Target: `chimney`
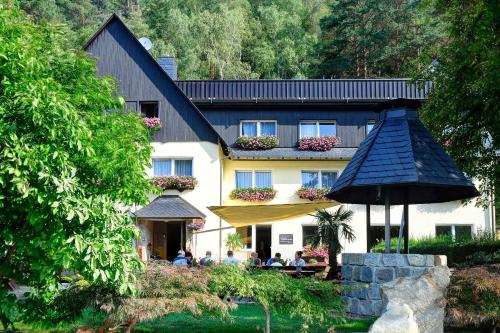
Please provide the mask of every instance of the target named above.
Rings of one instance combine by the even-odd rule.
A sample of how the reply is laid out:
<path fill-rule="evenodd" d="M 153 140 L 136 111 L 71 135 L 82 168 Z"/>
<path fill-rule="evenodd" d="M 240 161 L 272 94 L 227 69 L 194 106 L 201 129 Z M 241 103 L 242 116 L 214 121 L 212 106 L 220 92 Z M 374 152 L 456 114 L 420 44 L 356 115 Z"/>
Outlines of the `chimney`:
<path fill-rule="evenodd" d="M 158 59 L 158 63 L 169 76 L 172 80 L 177 80 L 177 69 L 176 58 L 173 56 L 160 56 Z"/>

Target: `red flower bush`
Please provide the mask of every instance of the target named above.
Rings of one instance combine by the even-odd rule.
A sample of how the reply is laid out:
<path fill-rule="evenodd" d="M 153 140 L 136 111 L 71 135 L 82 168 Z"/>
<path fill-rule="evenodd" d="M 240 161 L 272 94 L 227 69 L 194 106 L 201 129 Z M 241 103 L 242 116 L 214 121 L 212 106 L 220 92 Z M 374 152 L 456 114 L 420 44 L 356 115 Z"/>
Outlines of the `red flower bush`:
<path fill-rule="evenodd" d="M 314 249 L 310 248 L 312 247 L 308 245 L 305 245 L 303 248 L 303 256 L 306 257 L 329 258 L 328 257 L 328 250 L 325 246 L 321 246 Z"/>
<path fill-rule="evenodd" d="M 155 130 L 159 130 L 161 127 L 161 123 L 160 118 L 156 117 L 144 117 L 143 120 L 144 124 L 150 129 Z"/>
<path fill-rule="evenodd" d="M 298 149 L 301 150 L 324 151 L 329 151 L 337 145 L 341 143 L 340 138 L 333 136 L 326 136 L 324 137 L 304 137 L 299 140 L 298 145 Z"/>
<path fill-rule="evenodd" d="M 180 191 L 189 190 L 193 190 L 197 184 L 197 180 L 192 176 L 176 176 L 159 176 L 153 178 L 153 184 L 163 190 L 176 190 Z"/>
<path fill-rule="evenodd" d="M 302 187 L 295 193 L 302 199 L 307 199 L 312 201 L 319 200 L 327 200 L 326 195 L 329 191 L 329 189 L 325 188 L 314 188 Z"/>
<path fill-rule="evenodd" d="M 235 142 L 240 148 L 248 150 L 266 150 L 274 148 L 278 145 L 279 141 L 276 136 L 259 136 L 255 137 L 241 136 Z"/>
<path fill-rule="evenodd" d="M 269 188 L 248 188 L 246 189 L 236 189 L 231 192 L 230 197 L 231 199 L 235 200 L 237 199 L 247 201 L 268 201 L 274 198 L 276 194 L 276 190 Z"/>

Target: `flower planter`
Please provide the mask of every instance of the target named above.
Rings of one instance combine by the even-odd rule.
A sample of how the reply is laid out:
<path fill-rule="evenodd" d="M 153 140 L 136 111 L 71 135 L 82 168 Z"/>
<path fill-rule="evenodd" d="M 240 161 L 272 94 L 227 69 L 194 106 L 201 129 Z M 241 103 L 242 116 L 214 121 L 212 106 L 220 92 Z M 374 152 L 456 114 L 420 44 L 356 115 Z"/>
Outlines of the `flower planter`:
<path fill-rule="evenodd" d="M 156 117 L 144 117 L 143 120 L 143 122 L 148 129 L 155 130 L 159 130 L 161 127 L 161 123 L 160 118 Z"/>
<path fill-rule="evenodd" d="M 333 149 L 337 145 L 341 143 L 340 138 L 333 136 L 328 136 L 324 137 L 304 137 L 299 140 L 298 145 L 299 150 L 322 151 L 327 151 Z"/>
<path fill-rule="evenodd" d="M 325 259 L 328 258 L 328 250 L 327 248 L 323 246 L 313 249 L 308 245 L 307 245 L 303 247 L 303 258 L 314 259 L 318 262 L 325 262 Z"/>
<path fill-rule="evenodd" d="M 279 141 L 276 136 L 260 136 L 254 137 L 242 136 L 237 139 L 235 143 L 240 148 L 247 150 L 268 150 L 277 147 Z"/>
<path fill-rule="evenodd" d="M 246 189 L 236 189 L 231 192 L 230 198 L 234 200 L 238 199 L 239 200 L 259 202 L 262 201 L 270 201 L 275 197 L 276 193 L 275 189 L 269 188 L 250 188 Z"/>
<path fill-rule="evenodd" d="M 312 188 L 302 187 L 295 193 L 302 199 L 306 199 L 311 201 L 324 200 L 329 200 L 326 196 L 326 195 L 329 191 L 329 189 L 325 188 Z"/>
<path fill-rule="evenodd" d="M 195 231 L 203 229 L 205 225 L 205 222 L 193 222 L 191 223 L 186 225 L 187 229 Z"/>
<path fill-rule="evenodd" d="M 152 181 L 153 181 L 153 185 L 157 186 L 163 190 L 177 190 L 181 192 L 185 190 L 192 190 L 196 187 L 197 183 L 196 177 L 188 176 L 160 176 L 158 177 L 154 177 Z"/>

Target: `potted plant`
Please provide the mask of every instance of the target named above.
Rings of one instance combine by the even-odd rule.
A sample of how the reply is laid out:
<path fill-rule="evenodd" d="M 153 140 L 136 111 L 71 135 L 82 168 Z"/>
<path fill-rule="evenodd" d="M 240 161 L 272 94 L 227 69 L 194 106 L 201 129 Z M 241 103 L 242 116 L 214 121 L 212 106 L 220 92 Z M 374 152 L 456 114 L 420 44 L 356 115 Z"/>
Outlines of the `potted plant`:
<path fill-rule="evenodd" d="M 266 150 L 274 148 L 278 145 L 279 141 L 277 136 L 269 136 L 258 136 L 254 137 L 244 136 L 239 137 L 236 141 L 236 145 L 243 149 L 250 150 Z"/>
<path fill-rule="evenodd" d="M 156 117 L 144 117 L 143 119 L 143 123 L 144 123 L 146 127 L 152 130 L 159 130 L 161 127 L 161 123 L 160 118 Z"/>
<path fill-rule="evenodd" d="M 304 137 L 299 140 L 298 145 L 298 149 L 300 150 L 323 151 L 327 151 L 333 149 L 337 145 L 341 143 L 340 138 L 333 136 L 326 136 L 324 137 Z"/>
<path fill-rule="evenodd" d="M 162 176 L 154 177 L 152 181 L 154 185 L 164 190 L 177 190 L 181 192 L 185 190 L 192 190 L 197 186 L 197 181 L 195 177 L 191 176 L 177 176 L 173 175 L 171 176 Z"/>
<path fill-rule="evenodd" d="M 330 191 L 326 188 L 319 188 L 301 187 L 300 189 L 296 191 L 296 194 L 302 199 L 306 199 L 311 201 L 326 200 L 330 200 L 326 198 L 326 194 Z"/>
<path fill-rule="evenodd" d="M 205 225 L 205 222 L 203 221 L 194 221 L 191 223 L 186 225 L 187 229 L 195 231 L 203 229 Z"/>
<path fill-rule="evenodd" d="M 260 201 L 268 201 L 273 200 L 277 192 L 277 191 L 271 188 L 248 188 L 244 189 L 235 189 L 230 193 L 230 198 L 234 200 L 238 199 L 239 200 L 259 202 Z"/>

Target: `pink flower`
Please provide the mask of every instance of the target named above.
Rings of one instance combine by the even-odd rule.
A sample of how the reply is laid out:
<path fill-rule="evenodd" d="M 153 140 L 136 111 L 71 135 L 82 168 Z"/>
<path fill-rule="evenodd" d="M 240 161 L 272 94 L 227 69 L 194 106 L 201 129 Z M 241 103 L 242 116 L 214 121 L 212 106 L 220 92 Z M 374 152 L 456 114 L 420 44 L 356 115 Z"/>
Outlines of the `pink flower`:
<path fill-rule="evenodd" d="M 205 222 L 199 221 L 201 222 L 193 222 L 189 224 L 186 226 L 188 229 L 195 230 L 199 230 L 204 228 Z"/>
<path fill-rule="evenodd" d="M 330 150 L 337 145 L 341 143 L 340 138 L 333 136 L 327 136 L 323 137 L 304 137 L 299 140 L 298 145 L 298 149 L 301 150 L 324 151 Z"/>
<path fill-rule="evenodd" d="M 325 247 L 327 246 L 320 246 L 314 249 L 311 248 L 311 246 L 307 245 L 303 247 L 303 256 L 310 257 L 328 258 L 328 249 Z"/>
<path fill-rule="evenodd" d="M 243 136 L 236 139 L 236 145 L 243 149 L 250 150 L 266 150 L 274 148 L 278 145 L 279 141 L 276 136 L 259 136 L 255 137 Z"/>
<path fill-rule="evenodd" d="M 162 176 L 154 177 L 152 181 L 153 181 L 153 185 L 157 186 L 163 190 L 170 190 L 172 189 L 181 191 L 188 190 L 193 190 L 197 184 L 196 178 L 189 176 L 178 176 L 172 175 L 174 176 Z"/>
<path fill-rule="evenodd" d="M 161 128 L 161 123 L 160 118 L 156 117 L 144 117 L 143 119 L 143 123 L 145 124 L 147 128 L 157 130 Z"/>
<path fill-rule="evenodd" d="M 302 199 L 307 199 L 312 201 L 319 200 L 329 200 L 326 196 L 326 195 L 329 191 L 329 189 L 325 188 L 314 188 L 302 187 L 295 193 Z"/>
<path fill-rule="evenodd" d="M 269 188 L 248 188 L 246 189 L 236 189 L 231 192 L 230 198 L 234 200 L 237 199 L 247 201 L 267 201 L 271 200 L 275 197 L 276 193 L 275 189 Z"/>

